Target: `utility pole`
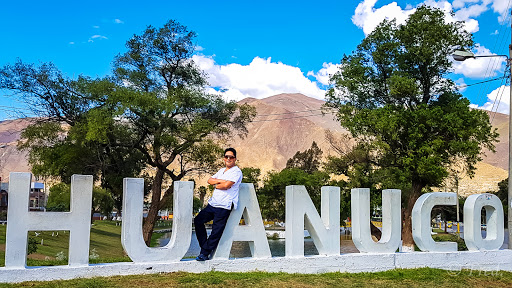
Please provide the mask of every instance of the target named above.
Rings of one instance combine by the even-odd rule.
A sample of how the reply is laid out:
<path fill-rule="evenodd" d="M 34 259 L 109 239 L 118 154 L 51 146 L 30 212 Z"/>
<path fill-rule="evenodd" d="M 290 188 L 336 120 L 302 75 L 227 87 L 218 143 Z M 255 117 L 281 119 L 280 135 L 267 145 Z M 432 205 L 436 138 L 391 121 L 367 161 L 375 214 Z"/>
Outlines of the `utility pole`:
<path fill-rule="evenodd" d="M 457 173 L 455 176 L 456 192 L 456 196 L 457 200 L 456 205 L 456 215 L 457 227 L 457 231 L 456 233 L 458 238 L 460 238 L 460 226 L 459 209 L 460 211 L 459 204 L 459 177 Z"/>
<path fill-rule="evenodd" d="M 509 102 L 509 155 L 508 160 L 509 158 L 508 175 L 508 204 L 507 202 L 508 210 L 508 237 L 509 235 L 508 242 L 508 249 L 512 249 L 512 204 L 511 206 L 512 200 L 512 161 L 511 157 L 512 149 L 512 88 L 511 90 L 512 82 L 512 69 L 511 65 L 512 53 L 512 42 L 509 46 L 509 56 L 507 65 L 508 65 L 510 75 L 509 76 L 511 81 L 509 82 L 510 98 L 511 102 Z M 511 42 L 512 40 L 512 21 L 511 23 Z M 511 17 L 512 15 L 512 9 L 511 11 Z"/>

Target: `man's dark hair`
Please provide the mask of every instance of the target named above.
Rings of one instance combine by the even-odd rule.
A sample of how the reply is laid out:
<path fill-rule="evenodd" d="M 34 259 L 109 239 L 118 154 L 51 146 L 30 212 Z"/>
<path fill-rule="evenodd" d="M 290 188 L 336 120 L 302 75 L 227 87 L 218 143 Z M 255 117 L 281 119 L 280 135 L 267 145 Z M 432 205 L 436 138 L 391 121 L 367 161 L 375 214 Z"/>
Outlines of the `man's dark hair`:
<path fill-rule="evenodd" d="M 237 154 L 235 149 L 230 147 L 230 148 L 225 149 L 224 154 L 224 156 L 226 152 L 231 151 L 235 157 L 236 159 L 237 155 Z"/>

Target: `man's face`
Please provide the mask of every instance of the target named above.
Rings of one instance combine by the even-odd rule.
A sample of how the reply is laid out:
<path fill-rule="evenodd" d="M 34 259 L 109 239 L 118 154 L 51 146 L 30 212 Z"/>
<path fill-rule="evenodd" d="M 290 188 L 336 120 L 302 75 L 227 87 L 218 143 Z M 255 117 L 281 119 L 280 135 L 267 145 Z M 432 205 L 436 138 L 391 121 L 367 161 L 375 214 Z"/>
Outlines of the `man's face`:
<path fill-rule="evenodd" d="M 236 158 L 233 153 L 232 151 L 226 151 L 224 155 L 224 162 L 227 168 L 231 168 L 231 167 L 235 166 Z"/>

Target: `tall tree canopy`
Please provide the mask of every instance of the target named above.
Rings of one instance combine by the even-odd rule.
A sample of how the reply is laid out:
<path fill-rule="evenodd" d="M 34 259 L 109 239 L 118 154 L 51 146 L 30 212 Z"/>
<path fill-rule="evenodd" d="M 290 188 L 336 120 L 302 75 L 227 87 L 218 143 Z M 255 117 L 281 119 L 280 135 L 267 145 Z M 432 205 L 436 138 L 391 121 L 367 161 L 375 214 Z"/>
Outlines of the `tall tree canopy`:
<path fill-rule="evenodd" d="M 340 70 L 331 77 L 332 86 L 327 95 L 328 105 L 338 108 L 337 116 L 342 125 L 348 129 L 354 138 L 368 143 L 375 168 L 383 171 L 389 181 L 382 182 L 382 188 L 402 188 L 404 201 L 402 238 L 405 248 L 412 249 L 413 245 L 411 222 L 411 212 L 414 204 L 425 188 L 438 185 L 448 176 L 448 167 L 455 161 L 463 162 L 470 174 L 474 172 L 476 163 L 481 159 L 481 148 L 493 149 L 498 134 L 493 131 L 486 112 L 469 109 L 469 101 L 458 93 L 453 82 L 445 77 L 450 71 L 452 63 L 448 57 L 455 47 L 468 49 L 473 46 L 472 35 L 463 30 L 462 22 L 445 23 L 444 13 L 438 9 L 422 6 L 417 9 L 402 26 L 392 21 L 384 21 L 358 45 L 354 53 L 343 57 Z"/>
<path fill-rule="evenodd" d="M 158 211 L 172 195 L 172 183 L 192 173 L 210 172 L 217 168 L 222 151 L 218 140 L 237 134 L 243 136 L 247 131 L 245 125 L 256 115 L 253 107 L 224 101 L 221 97 L 205 93 L 206 77 L 191 59 L 195 49 L 194 40 L 196 34 L 172 19 L 161 28 L 149 27 L 140 35 L 134 35 L 126 44 L 127 51 L 117 56 L 113 63 L 113 75 L 102 79 L 92 79 L 80 76 L 75 80 L 66 78 L 51 64 L 44 64 L 39 67 L 18 62 L 14 65 L 8 65 L 0 70 L 0 88 L 12 89 L 33 106 L 44 119 L 37 124 L 46 129 L 30 128 L 25 132 L 22 147 L 30 151 L 31 160 L 42 173 L 69 177 L 71 173 L 93 174 L 103 181 L 111 179 L 111 185 L 119 189 L 122 177 L 138 176 L 145 167 L 149 172 L 151 183 L 150 211 L 143 225 L 144 240 L 149 244 Z M 43 130 L 47 135 L 40 135 Z"/>
<path fill-rule="evenodd" d="M 286 168 L 297 168 L 305 172 L 310 174 L 314 172 L 318 171 L 321 163 L 323 151 L 320 149 L 315 141 L 313 141 L 311 147 L 303 152 L 297 151 L 293 157 L 287 160 Z"/>

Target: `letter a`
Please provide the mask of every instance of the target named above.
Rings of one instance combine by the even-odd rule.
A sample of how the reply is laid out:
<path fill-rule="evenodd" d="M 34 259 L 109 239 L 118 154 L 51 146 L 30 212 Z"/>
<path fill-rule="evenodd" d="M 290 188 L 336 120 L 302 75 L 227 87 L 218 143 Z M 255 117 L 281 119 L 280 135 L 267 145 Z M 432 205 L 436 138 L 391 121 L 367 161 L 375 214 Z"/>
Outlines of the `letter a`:
<path fill-rule="evenodd" d="M 248 184 L 244 183 L 240 185 L 238 207 L 230 214 L 218 246 L 213 256 L 213 259 L 228 259 L 233 241 L 248 241 L 250 247 L 251 253 L 254 258 L 270 258 L 271 254 L 264 227 L 254 187 L 252 183 Z M 246 225 L 239 225 L 242 215 Z"/>
<path fill-rule="evenodd" d="M 358 250 L 362 252 L 389 253 L 393 253 L 399 248 L 401 237 L 401 190 L 391 189 L 382 191 L 382 236 L 380 241 L 376 242 L 371 238 L 370 221 L 370 189 L 366 188 L 351 189 L 351 201 L 353 242 Z"/>
<path fill-rule="evenodd" d="M 121 240 L 123 247 L 130 258 L 135 262 L 147 262 L 178 261 L 182 259 L 190 246 L 192 230 L 192 213 L 193 189 L 194 183 L 190 181 L 183 182 L 179 181 L 174 181 L 173 206 L 173 221 L 171 238 L 168 244 L 163 247 L 150 248 L 145 244 L 142 233 L 143 211 L 143 196 L 144 180 L 140 178 L 125 178 L 123 182 L 123 206 L 122 235 Z"/>
<path fill-rule="evenodd" d="M 340 255 L 340 217 L 339 213 L 340 197 L 340 187 L 324 186 L 321 190 L 321 212 L 322 216 L 320 217 L 305 187 L 301 185 L 286 186 L 286 228 L 285 233 L 286 237 L 285 244 L 285 251 L 286 257 L 293 257 L 304 256 L 304 227 L 308 230 L 320 255 Z"/>
<path fill-rule="evenodd" d="M 9 190 L 8 219 L 6 237 L 6 245 L 5 268 L 23 268 L 26 266 L 27 250 L 27 231 L 35 231 L 70 230 L 69 249 L 69 266 L 88 266 L 89 253 L 92 197 L 93 177 L 84 175 L 73 175 L 71 181 L 70 212 L 29 212 L 28 208 L 31 179 L 31 173 L 10 173 Z"/>

